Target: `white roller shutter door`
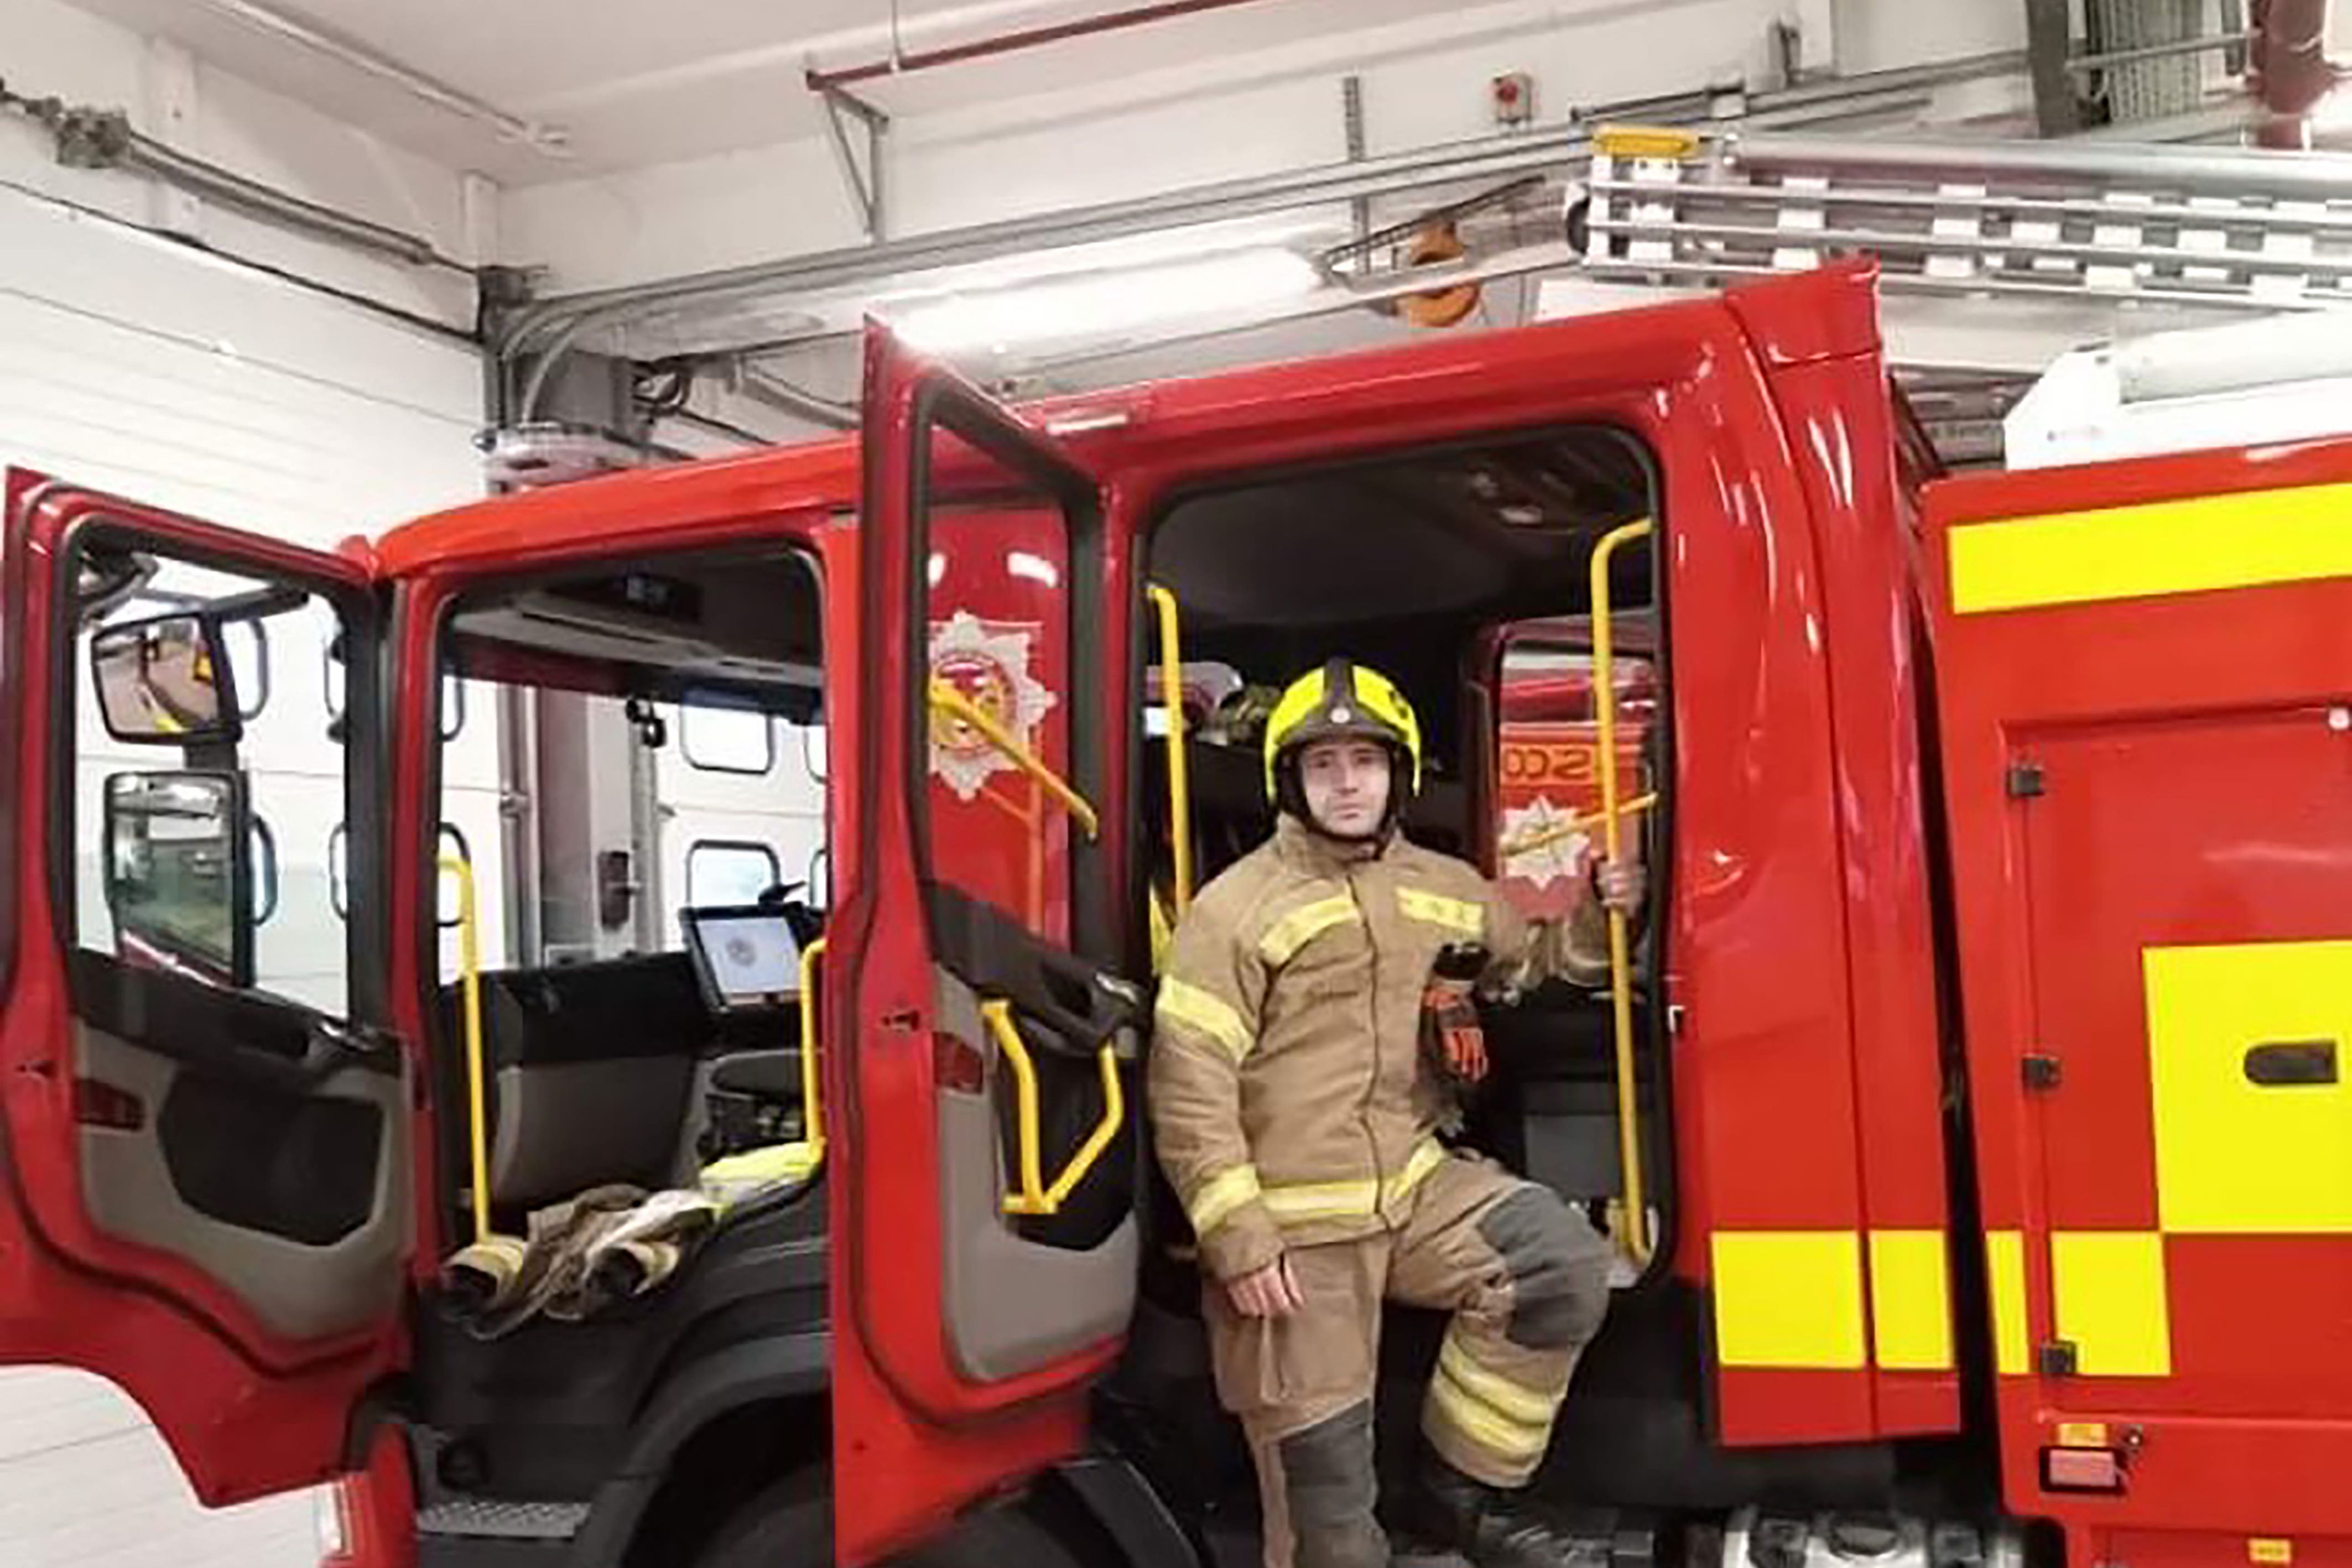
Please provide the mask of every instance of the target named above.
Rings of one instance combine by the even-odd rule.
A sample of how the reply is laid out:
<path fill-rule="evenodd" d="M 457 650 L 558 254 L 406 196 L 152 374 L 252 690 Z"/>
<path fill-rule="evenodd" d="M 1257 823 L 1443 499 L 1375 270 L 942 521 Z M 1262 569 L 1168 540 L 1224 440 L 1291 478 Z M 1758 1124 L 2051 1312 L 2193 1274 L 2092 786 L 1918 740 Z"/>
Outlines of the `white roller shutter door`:
<path fill-rule="evenodd" d="M 481 421 L 480 361 L 469 346 L 138 234 L 0 191 L 0 463 L 37 469 L 225 524 L 323 547 L 480 494 L 480 470 L 470 439 Z M 305 1495 L 209 1514 L 197 1508 L 161 1440 L 125 1396 L 100 1379 L 61 1370 L 0 1370 L 0 1557 L 12 1568 L 306 1568 L 318 1561 L 311 1503 Z M 451 760 L 451 815 L 476 846 L 497 843 L 495 721 L 485 704 L 472 704 Z M 271 643 L 272 701 L 331 702 L 319 647 L 291 647 L 292 635 Z M 332 822 L 272 823 L 280 856 L 326 873 Z M 303 766 L 296 738 L 288 755 L 249 758 L 255 768 Z M 299 731 L 324 736 L 325 714 Z"/>

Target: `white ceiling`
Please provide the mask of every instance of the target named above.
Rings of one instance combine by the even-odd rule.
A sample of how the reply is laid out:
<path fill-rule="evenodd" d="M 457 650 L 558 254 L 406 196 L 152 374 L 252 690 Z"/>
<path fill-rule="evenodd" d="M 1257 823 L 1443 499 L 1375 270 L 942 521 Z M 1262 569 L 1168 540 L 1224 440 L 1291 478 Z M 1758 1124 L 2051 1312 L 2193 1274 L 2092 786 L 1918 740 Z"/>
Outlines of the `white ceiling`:
<path fill-rule="evenodd" d="M 575 177 L 746 149 L 820 131 L 819 100 L 803 85 L 804 68 L 840 68 L 889 57 L 893 43 L 892 0 L 263 0 L 271 9 L 340 35 L 517 117 L 559 126 L 570 134 L 571 155 L 555 159 L 201 0 L 72 0 L 84 9 L 186 46 L 205 61 L 443 162 L 517 184 Z M 1427 0 L 1253 0 L 1232 7 L 866 84 L 860 92 L 894 115 L 932 112 L 1254 51 L 1333 32 L 1342 12 L 1349 29 L 1428 16 Z M 897 0 L 897 38 L 909 55 L 1131 8 L 1137 0 Z"/>

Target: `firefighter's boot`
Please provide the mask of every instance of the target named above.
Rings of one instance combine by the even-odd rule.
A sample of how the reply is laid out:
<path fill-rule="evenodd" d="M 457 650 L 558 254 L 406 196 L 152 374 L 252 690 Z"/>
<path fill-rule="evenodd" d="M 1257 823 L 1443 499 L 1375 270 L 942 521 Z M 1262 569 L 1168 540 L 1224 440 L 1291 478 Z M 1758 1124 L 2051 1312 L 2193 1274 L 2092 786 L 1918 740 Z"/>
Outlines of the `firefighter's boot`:
<path fill-rule="evenodd" d="M 1417 1510 L 1419 1535 L 1467 1559 L 1476 1568 L 1607 1568 L 1610 1555 L 1606 1541 L 1578 1534 L 1535 1506 L 1523 1490 L 1495 1487 L 1466 1475 L 1432 1454 L 1423 1459 Z"/>

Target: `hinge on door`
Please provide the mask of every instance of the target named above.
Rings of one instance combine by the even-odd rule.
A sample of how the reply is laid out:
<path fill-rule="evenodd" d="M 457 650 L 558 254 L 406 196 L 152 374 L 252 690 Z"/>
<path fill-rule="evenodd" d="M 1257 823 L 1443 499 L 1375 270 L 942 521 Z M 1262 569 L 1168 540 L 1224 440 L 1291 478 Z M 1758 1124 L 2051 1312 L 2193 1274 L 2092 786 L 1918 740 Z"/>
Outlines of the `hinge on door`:
<path fill-rule="evenodd" d="M 2011 799 L 2030 799 L 2041 797 L 2046 792 L 2046 775 L 2042 765 L 2036 762 L 2026 761 L 2011 764 L 2006 772 L 2006 792 Z"/>
<path fill-rule="evenodd" d="M 2064 1377 L 2077 1375 L 2079 1362 L 2077 1346 L 2072 1342 L 2062 1340 L 2045 1341 L 2037 1347 L 2036 1361 L 2038 1370 L 2044 1377 Z"/>
<path fill-rule="evenodd" d="M 2053 1055 L 2030 1053 L 2021 1058 L 2021 1077 L 2024 1086 L 2031 1091 L 2050 1091 L 2058 1088 L 2063 1081 L 2063 1067 L 2060 1059 Z"/>

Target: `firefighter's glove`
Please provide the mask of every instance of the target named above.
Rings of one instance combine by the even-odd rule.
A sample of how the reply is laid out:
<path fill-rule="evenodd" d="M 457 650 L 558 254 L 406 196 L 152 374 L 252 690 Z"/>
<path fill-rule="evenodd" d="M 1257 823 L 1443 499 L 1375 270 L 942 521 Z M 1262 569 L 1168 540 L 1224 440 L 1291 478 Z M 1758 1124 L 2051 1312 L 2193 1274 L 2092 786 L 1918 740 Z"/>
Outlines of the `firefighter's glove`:
<path fill-rule="evenodd" d="M 1491 955 L 1476 944 L 1454 944 L 1441 951 L 1424 987 L 1422 1012 L 1423 1045 L 1441 1080 L 1465 1087 L 1481 1082 L 1488 1071 L 1488 1059 L 1475 999 L 1475 985 L 1487 967 Z"/>

